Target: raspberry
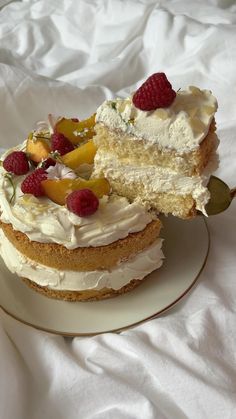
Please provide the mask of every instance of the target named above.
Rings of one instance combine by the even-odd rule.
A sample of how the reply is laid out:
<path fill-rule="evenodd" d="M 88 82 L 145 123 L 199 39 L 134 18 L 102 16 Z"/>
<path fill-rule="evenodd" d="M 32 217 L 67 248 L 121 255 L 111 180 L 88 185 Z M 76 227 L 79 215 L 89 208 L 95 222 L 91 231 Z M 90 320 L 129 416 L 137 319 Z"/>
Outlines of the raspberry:
<path fill-rule="evenodd" d="M 154 110 L 158 108 L 164 108 L 170 106 L 174 100 L 176 96 L 176 92 L 172 88 L 172 86 L 167 79 L 165 73 L 155 73 L 146 80 L 142 85 L 135 93 L 133 97 L 133 102 L 136 107 L 144 111 Z"/>
<path fill-rule="evenodd" d="M 62 134 L 60 133 L 53 133 L 51 139 L 52 140 L 51 147 L 52 147 L 52 151 L 57 151 L 59 152 L 61 156 L 75 149 L 74 148 L 73 144 Z"/>
<path fill-rule="evenodd" d="M 66 200 L 67 208 L 72 212 L 81 217 L 85 217 L 94 214 L 97 210 L 99 205 L 99 201 L 95 194 L 89 189 L 81 189 L 83 190 L 78 190 L 74 191 L 68 195 Z"/>
<path fill-rule="evenodd" d="M 53 166 L 57 165 L 56 164 L 56 161 L 53 159 L 49 157 L 50 158 L 48 158 L 42 162 L 42 166 L 45 170 L 50 167 Z"/>
<path fill-rule="evenodd" d="M 3 166 L 6 171 L 13 173 L 16 175 L 22 175 L 26 174 L 29 170 L 29 163 L 26 154 L 22 151 L 14 151 L 5 158 L 3 162 Z"/>
<path fill-rule="evenodd" d="M 47 179 L 47 174 L 43 168 L 38 168 L 40 169 L 37 169 L 26 177 L 22 183 L 21 185 L 21 189 L 24 194 L 31 194 L 37 197 L 45 195 L 40 182 Z"/>

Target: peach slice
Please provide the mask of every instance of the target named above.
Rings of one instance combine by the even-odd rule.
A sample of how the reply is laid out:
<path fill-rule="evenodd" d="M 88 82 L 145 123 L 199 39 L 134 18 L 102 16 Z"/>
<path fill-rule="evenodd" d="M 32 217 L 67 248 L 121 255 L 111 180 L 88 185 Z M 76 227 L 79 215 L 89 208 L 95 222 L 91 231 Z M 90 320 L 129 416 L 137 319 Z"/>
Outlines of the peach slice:
<path fill-rule="evenodd" d="M 95 121 L 95 114 L 93 114 L 90 118 L 80 121 L 77 122 L 72 119 L 62 118 L 56 123 L 55 128 L 55 132 L 61 133 L 67 138 L 75 145 L 80 143 L 93 137 L 95 133 L 94 131 Z"/>
<path fill-rule="evenodd" d="M 108 195 L 110 191 L 110 185 L 106 178 L 100 178 L 88 180 L 85 180 L 81 178 L 72 179 L 68 179 L 64 178 L 66 179 L 54 180 L 48 179 L 41 182 L 42 187 L 46 196 L 54 202 L 60 205 L 65 205 L 66 201 L 66 197 L 72 192 L 76 190 L 87 189 L 92 190 L 97 197 L 100 198 L 104 195 Z"/>
<path fill-rule="evenodd" d="M 51 150 L 50 146 L 46 138 L 41 137 L 37 139 L 33 138 L 33 133 L 30 133 L 28 138 L 27 141 L 26 148 L 26 152 L 29 156 L 30 159 L 36 163 L 38 163 L 47 158 Z"/>
<path fill-rule="evenodd" d="M 92 140 L 89 140 L 88 142 L 80 146 L 74 150 L 68 153 L 61 157 L 63 164 L 72 169 L 75 170 L 82 164 L 86 163 L 87 164 L 92 164 L 94 161 L 94 157 L 96 153 L 97 149 Z"/>

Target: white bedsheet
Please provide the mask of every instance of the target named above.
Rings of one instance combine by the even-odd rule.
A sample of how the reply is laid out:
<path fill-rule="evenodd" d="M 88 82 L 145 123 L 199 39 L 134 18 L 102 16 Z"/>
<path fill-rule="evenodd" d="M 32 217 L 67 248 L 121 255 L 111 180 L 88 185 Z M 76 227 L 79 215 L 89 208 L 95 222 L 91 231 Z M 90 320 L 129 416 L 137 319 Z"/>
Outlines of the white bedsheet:
<path fill-rule="evenodd" d="M 1 311 L 0 316 L 0 419 L 117 419 L 121 418 L 162 419 L 232 419 L 236 417 L 236 319 L 235 310 L 236 288 L 236 248 L 235 219 L 236 201 L 225 213 L 208 219 L 212 244 L 206 266 L 194 291 L 181 303 L 161 317 L 119 334 L 106 334 L 93 337 L 68 339 L 35 330 L 12 319 Z M 219 108 L 217 115 L 218 131 L 221 142 L 219 149 L 221 161 L 218 173 L 231 187 L 236 186 L 236 6 L 233 0 L 179 0 L 170 1 L 72 0 L 28 1 L 10 3 L 0 11 L 0 97 L 1 109 L 0 144 L 2 148 L 19 143 L 28 132 L 34 122 L 45 117 L 49 113 L 84 117 L 96 109 L 103 99 L 114 94 L 123 95 L 133 90 L 146 77 L 156 71 L 165 71 L 176 89 L 191 84 L 211 89 L 218 98 Z M 78 90 L 83 100 L 78 100 Z"/>

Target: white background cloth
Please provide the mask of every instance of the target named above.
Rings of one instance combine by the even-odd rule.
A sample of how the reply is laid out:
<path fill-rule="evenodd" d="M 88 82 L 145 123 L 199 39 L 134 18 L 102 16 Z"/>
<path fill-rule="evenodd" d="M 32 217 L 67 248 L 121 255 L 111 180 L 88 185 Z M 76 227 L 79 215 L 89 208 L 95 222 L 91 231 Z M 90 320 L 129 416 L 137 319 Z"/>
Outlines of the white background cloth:
<path fill-rule="evenodd" d="M 0 419 L 117 419 L 121 418 L 162 419 L 232 419 L 236 417 L 236 322 L 235 309 L 236 287 L 236 251 L 235 217 L 236 201 L 225 213 L 208 219 L 212 243 L 208 260 L 197 286 L 184 301 L 161 317 L 119 334 L 105 334 L 93 337 L 68 339 L 35 330 L 12 319 L 1 311 L 0 316 Z M 36 121 L 44 118 L 50 112 L 57 114 L 84 117 L 94 111 L 104 98 L 131 92 L 149 75 L 157 71 L 165 71 L 176 90 L 189 84 L 211 89 L 220 102 L 217 116 L 218 132 L 221 142 L 219 149 L 221 161 L 218 173 L 231 187 L 236 186 L 236 7 L 234 0 L 175 0 L 171 1 L 71 0 L 30 0 L 8 4 L 0 12 L 0 128 L 1 148 L 20 143 Z"/>

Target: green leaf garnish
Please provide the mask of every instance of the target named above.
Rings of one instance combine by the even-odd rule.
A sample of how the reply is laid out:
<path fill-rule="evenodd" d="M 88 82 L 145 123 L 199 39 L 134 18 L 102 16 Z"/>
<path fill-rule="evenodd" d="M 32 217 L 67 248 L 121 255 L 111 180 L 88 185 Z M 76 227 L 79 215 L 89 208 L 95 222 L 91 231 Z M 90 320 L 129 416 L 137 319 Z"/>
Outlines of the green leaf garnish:
<path fill-rule="evenodd" d="M 50 138 L 50 136 L 46 136 L 36 135 L 34 133 L 33 138 L 40 139 L 46 140 L 44 139 L 49 140 Z"/>
<path fill-rule="evenodd" d="M 61 156 L 59 152 L 57 151 L 54 151 L 50 152 L 48 157 L 50 157 L 58 162 L 62 164 L 64 164 Z"/>
<path fill-rule="evenodd" d="M 4 176 L 4 178 L 6 178 L 9 182 L 12 187 L 13 193 L 12 191 L 12 195 L 10 199 L 10 204 L 14 201 L 16 194 L 16 189 L 15 185 L 13 181 L 13 177 L 12 173 L 7 172 Z"/>
<path fill-rule="evenodd" d="M 111 106 L 115 111 L 116 109 L 116 102 L 111 102 Z"/>

